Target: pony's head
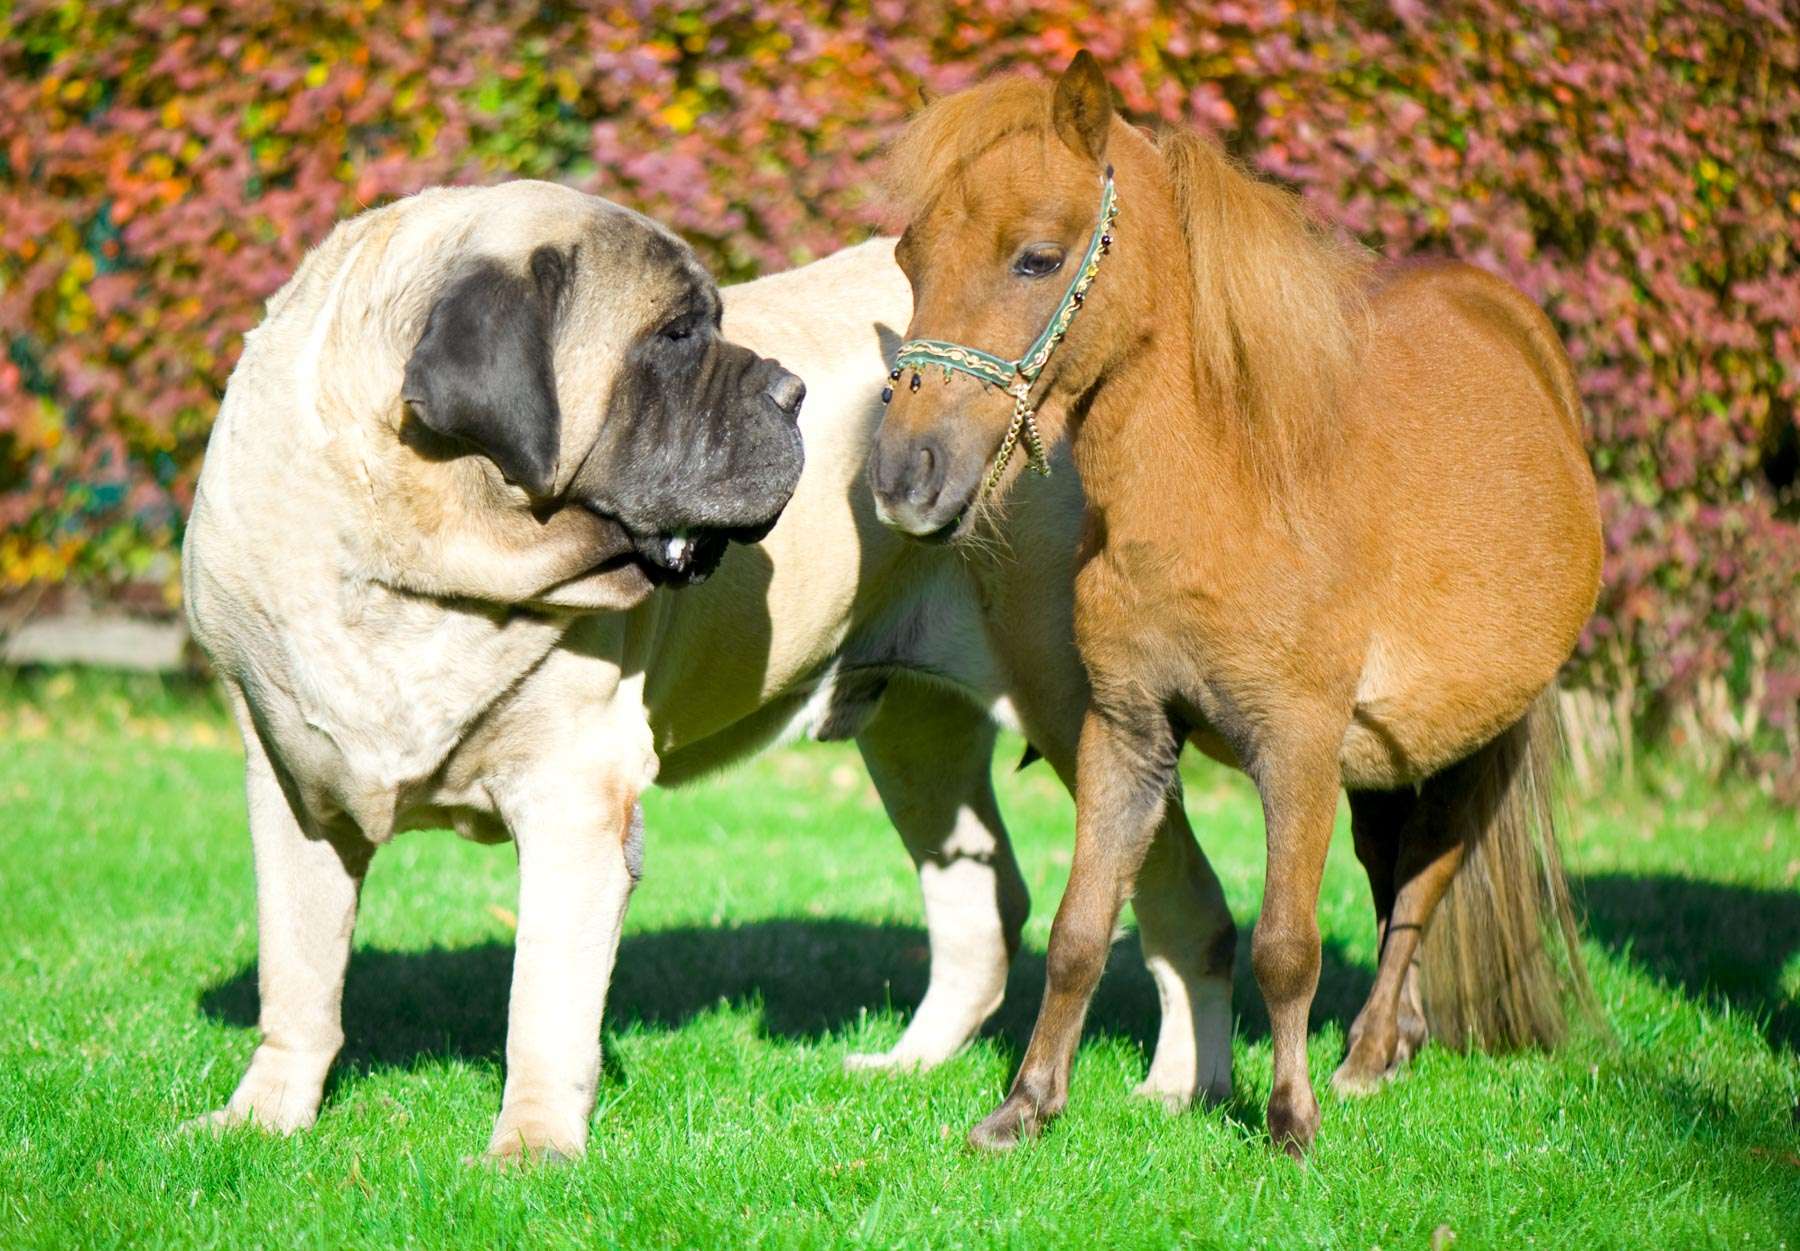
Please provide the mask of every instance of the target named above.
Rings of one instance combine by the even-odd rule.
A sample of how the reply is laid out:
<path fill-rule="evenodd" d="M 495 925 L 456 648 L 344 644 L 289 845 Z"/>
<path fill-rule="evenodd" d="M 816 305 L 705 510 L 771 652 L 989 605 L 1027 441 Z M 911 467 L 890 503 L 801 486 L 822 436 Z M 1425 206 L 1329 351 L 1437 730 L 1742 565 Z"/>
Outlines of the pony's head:
<path fill-rule="evenodd" d="M 1337 405 L 1355 365 L 1369 257 L 1317 226 L 1297 197 L 1240 168 L 1213 140 L 1183 128 L 1166 129 L 1154 140 L 1116 116 L 1094 58 L 1081 51 L 1054 84 L 1026 79 L 999 80 L 934 102 L 914 120 L 893 150 L 889 178 L 910 219 L 896 252 L 914 292 L 914 316 L 868 468 L 878 512 L 886 524 L 918 538 L 954 539 L 970 533 L 982 503 L 1001 498 L 1041 441 L 1052 442 L 1084 420 L 1103 384 L 1124 377 L 1127 363 L 1156 369 L 1158 394 L 1186 413 L 1206 412 L 1226 454 L 1277 504 L 1332 456 Z M 1116 190 L 1118 216 L 1105 243 L 1108 189 Z M 1191 423 L 1158 428 L 1161 437 L 1185 437 Z"/>
<path fill-rule="evenodd" d="M 984 494 L 997 495 L 1021 466 L 1038 458 L 1038 421 L 1048 439 L 1061 434 L 1069 401 L 1089 389 L 1121 348 L 1107 291 L 1116 268 L 1102 215 L 1115 122 L 1109 89 L 1091 55 L 1081 51 L 1054 86 L 1032 80 L 1006 80 L 937 101 L 916 118 L 892 152 L 890 180 L 911 218 L 897 247 L 897 259 L 913 287 L 914 315 L 868 470 L 879 514 L 885 523 L 913 537 L 949 539 L 967 535 Z M 1033 414 L 1008 442 L 1008 432 L 1026 410 Z M 1092 290 L 1078 282 L 1086 265 Z"/>

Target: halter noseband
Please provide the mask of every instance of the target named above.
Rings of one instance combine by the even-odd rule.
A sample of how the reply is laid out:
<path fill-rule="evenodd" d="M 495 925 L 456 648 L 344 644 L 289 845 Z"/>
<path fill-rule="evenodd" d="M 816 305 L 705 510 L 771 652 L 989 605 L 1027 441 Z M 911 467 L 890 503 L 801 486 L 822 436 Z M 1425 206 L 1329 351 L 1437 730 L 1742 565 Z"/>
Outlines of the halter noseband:
<path fill-rule="evenodd" d="M 982 492 L 993 491 L 1022 435 L 1031 468 L 1046 477 L 1051 472 L 1036 425 L 1030 392 L 1052 353 L 1067 332 L 1113 241 L 1111 232 L 1118 210 L 1112 168 L 1108 166 L 1103 180 L 1099 218 L 1081 264 L 1045 327 L 1019 360 L 1007 360 L 985 351 L 949 342 L 922 338 L 902 343 L 882 396 L 884 405 L 892 400 L 893 387 L 907 367 L 913 368 L 910 390 L 919 390 L 922 370 L 933 365 L 943 370 L 946 383 L 952 371 L 964 372 L 986 385 L 998 386 L 1014 397 L 1014 413 Z"/>

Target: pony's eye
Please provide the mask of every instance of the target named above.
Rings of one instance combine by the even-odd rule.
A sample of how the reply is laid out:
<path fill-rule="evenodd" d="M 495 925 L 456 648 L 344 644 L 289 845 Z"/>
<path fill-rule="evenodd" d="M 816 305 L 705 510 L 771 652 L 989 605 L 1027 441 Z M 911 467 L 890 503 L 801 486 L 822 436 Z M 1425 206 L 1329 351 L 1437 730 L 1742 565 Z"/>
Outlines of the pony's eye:
<path fill-rule="evenodd" d="M 1038 243 L 1025 247 L 1014 261 L 1012 268 L 1016 275 L 1028 278 L 1041 278 L 1056 273 L 1064 263 L 1065 254 L 1062 246 L 1052 243 Z"/>
<path fill-rule="evenodd" d="M 672 342 L 681 342 L 690 338 L 694 331 L 693 323 L 685 318 L 666 325 L 660 332 L 662 338 Z"/>

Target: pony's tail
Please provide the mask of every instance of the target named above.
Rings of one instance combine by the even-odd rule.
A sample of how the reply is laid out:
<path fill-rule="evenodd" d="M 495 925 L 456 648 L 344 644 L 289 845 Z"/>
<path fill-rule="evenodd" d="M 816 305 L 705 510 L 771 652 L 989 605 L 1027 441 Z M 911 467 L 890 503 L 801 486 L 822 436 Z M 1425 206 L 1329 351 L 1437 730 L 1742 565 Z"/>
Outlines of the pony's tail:
<path fill-rule="evenodd" d="M 1420 991 L 1430 1035 L 1447 1046 L 1495 1051 L 1554 1046 L 1567 1034 L 1569 1006 L 1591 1019 L 1599 1017 L 1579 947 L 1576 920 L 1558 849 L 1556 823 L 1563 742 L 1554 686 L 1536 700 L 1524 717 L 1455 771 L 1456 786 L 1446 805 L 1453 832 L 1461 835 L 1465 855 L 1423 937 L 1420 954 Z"/>

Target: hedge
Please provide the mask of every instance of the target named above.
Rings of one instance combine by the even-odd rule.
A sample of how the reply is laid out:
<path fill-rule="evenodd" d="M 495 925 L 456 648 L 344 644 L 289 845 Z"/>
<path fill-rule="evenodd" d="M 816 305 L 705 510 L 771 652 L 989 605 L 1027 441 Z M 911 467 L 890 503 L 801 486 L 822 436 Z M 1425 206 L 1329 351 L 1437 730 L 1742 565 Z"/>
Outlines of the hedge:
<path fill-rule="evenodd" d="M 1300 189 L 1325 216 L 1391 254 L 1456 254 L 1505 274 L 1555 317 L 1581 375 L 1607 517 L 1606 593 L 1569 676 L 1612 697 L 1639 723 L 1793 759 L 1800 741 L 1800 441 L 1795 394 L 1800 388 L 1800 29 L 1774 0 L 1467 0 L 1297 4 L 1292 2 L 951 4 L 621 0 L 610 3 L 188 3 L 0 4 L 0 588 L 161 580 L 176 595 L 172 560 L 210 421 L 242 339 L 267 296 L 338 217 L 431 183 L 547 176 L 624 201 L 680 229 L 727 280 L 803 262 L 892 224 L 877 189 L 883 146 L 919 100 L 1006 70 L 1056 70 L 1081 45 L 1098 54 L 1130 115 L 1213 127 L 1242 157 Z"/>

